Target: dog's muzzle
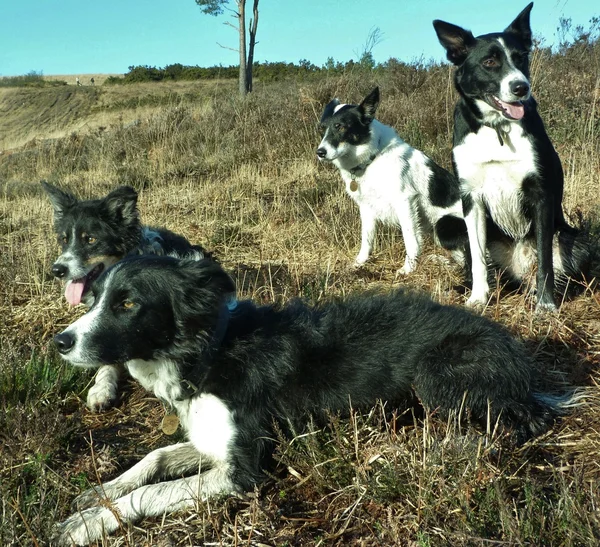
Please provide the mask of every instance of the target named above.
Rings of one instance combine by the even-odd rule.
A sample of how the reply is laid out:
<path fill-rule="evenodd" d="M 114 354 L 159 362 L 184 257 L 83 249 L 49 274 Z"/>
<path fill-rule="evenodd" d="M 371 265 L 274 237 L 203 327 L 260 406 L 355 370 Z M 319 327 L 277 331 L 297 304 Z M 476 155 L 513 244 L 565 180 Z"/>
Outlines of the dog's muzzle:
<path fill-rule="evenodd" d="M 321 147 L 317 149 L 316 153 L 319 159 L 321 160 L 325 159 L 327 155 L 327 151 L 325 148 Z"/>

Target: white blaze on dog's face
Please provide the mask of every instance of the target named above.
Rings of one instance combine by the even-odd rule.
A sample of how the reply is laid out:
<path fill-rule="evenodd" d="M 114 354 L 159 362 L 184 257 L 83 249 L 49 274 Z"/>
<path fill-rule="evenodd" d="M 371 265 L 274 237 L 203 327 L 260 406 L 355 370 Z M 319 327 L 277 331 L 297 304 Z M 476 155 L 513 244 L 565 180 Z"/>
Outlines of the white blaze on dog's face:
<path fill-rule="evenodd" d="M 349 164 L 356 158 L 356 163 L 361 163 L 364 156 L 370 154 L 373 147 L 371 126 L 379 100 L 379 91 L 377 87 L 360 105 L 341 104 L 336 98 L 325 107 L 320 124 L 324 134 L 316 152 L 319 160 L 333 162 L 340 159 Z"/>

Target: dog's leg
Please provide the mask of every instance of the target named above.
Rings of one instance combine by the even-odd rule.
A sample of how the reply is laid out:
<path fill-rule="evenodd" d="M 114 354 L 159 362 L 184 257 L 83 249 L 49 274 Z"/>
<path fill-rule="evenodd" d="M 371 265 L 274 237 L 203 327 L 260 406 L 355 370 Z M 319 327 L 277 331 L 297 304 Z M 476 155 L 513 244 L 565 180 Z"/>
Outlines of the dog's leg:
<path fill-rule="evenodd" d="M 124 371 L 123 365 L 105 365 L 100 367 L 96 374 L 94 384 L 88 392 L 87 399 L 87 405 L 90 410 L 94 412 L 98 412 L 112 407 L 116 401 L 118 396 L 118 383 Z"/>
<path fill-rule="evenodd" d="M 223 463 L 202 474 L 167 482 L 143 486 L 122 497 L 108 503 L 106 507 L 93 507 L 76 513 L 55 527 L 53 537 L 53 544 L 69 546 L 74 543 L 78 545 L 87 545 L 118 529 L 122 523 L 132 523 L 147 517 L 158 516 L 193 507 L 198 500 L 204 500 L 217 494 L 233 494 L 236 489 L 231 479 L 229 466 Z"/>
<path fill-rule="evenodd" d="M 489 292 L 489 286 L 487 276 L 486 251 L 486 242 L 487 238 L 486 225 L 485 206 L 479 197 L 475 198 L 471 195 L 464 199 L 463 204 L 467 229 L 472 265 L 472 292 L 470 297 L 467 301 L 468 306 L 486 305 L 488 300 Z"/>
<path fill-rule="evenodd" d="M 373 212 L 369 208 L 362 206 L 364 207 L 360 207 L 361 229 L 361 247 L 353 265 L 356 267 L 363 265 L 369 258 L 375 234 L 376 222 L 376 218 Z"/>
<path fill-rule="evenodd" d="M 143 459 L 117 478 L 102 485 L 96 486 L 86 491 L 74 500 L 73 506 L 79 510 L 100 504 L 104 500 L 115 500 L 148 483 L 173 477 L 179 477 L 193 471 L 197 472 L 202 463 L 208 464 L 208 461 L 201 462 L 201 456 L 191 442 L 180 443 L 155 450 L 148 454 Z"/>
<path fill-rule="evenodd" d="M 418 210 L 413 199 L 409 198 L 396 205 L 396 213 L 401 229 L 404 242 L 406 255 L 404 266 L 397 272 L 404 275 L 413 271 L 416 265 L 421 246 L 421 232 L 418 215 Z"/>
<path fill-rule="evenodd" d="M 537 202 L 534 206 L 534 216 L 537 254 L 538 264 L 536 284 L 537 294 L 537 299 L 536 312 L 551 311 L 556 311 L 556 306 L 554 300 L 554 271 L 552 257 L 552 249 L 554 233 L 554 220 L 553 205 L 552 201 L 543 200 Z"/>

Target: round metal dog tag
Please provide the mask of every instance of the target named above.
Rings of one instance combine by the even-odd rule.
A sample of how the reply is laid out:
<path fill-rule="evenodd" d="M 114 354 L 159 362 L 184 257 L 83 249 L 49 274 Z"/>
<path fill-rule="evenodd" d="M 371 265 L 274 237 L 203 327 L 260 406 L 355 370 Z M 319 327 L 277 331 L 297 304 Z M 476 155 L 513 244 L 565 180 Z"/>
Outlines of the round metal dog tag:
<path fill-rule="evenodd" d="M 161 428 L 162 432 L 166 435 L 173 435 L 177 431 L 179 424 L 179 417 L 175 414 L 166 414 L 163 419 L 161 423 Z"/>

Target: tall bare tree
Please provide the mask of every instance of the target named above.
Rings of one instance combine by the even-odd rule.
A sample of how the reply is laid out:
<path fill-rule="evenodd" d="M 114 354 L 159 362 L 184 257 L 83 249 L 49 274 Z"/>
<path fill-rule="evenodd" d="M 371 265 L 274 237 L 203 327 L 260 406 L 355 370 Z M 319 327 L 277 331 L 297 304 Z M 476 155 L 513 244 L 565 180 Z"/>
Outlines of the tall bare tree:
<path fill-rule="evenodd" d="M 256 42 L 256 35 L 258 20 L 258 8 L 259 0 L 253 0 L 252 16 L 249 23 L 249 41 L 247 47 L 246 34 L 246 0 L 234 0 L 232 3 L 236 5 L 235 9 L 229 7 L 229 0 L 194 0 L 204 14 L 216 16 L 223 14 L 225 10 L 229 11 L 237 21 L 237 26 L 229 22 L 224 23 L 232 27 L 238 31 L 239 35 L 239 48 L 235 51 L 239 52 L 240 65 L 239 72 L 239 88 L 240 94 L 245 95 L 252 90 L 252 68 L 254 56 L 254 50 Z"/>

